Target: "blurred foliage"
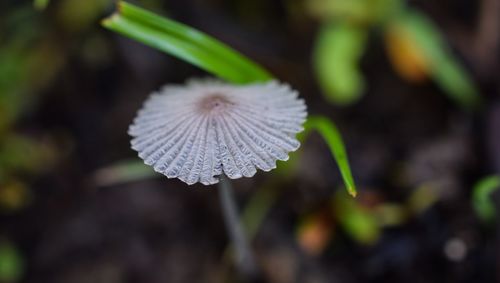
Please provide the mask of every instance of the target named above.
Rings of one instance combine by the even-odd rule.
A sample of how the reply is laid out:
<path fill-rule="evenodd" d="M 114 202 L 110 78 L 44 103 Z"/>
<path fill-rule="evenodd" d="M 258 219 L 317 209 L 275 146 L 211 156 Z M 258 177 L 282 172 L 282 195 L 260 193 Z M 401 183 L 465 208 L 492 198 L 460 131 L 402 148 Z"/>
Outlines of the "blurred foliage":
<path fill-rule="evenodd" d="M 367 38 L 367 31 L 352 24 L 345 23 L 324 25 L 319 33 L 315 48 L 313 55 L 315 70 L 317 74 L 317 78 L 325 93 L 328 100 L 335 104 L 343 105 L 347 105 L 352 103 L 359 99 L 365 88 L 365 82 L 358 65 L 360 58 L 364 54 Z"/>
<path fill-rule="evenodd" d="M 306 3 L 306 7 L 311 15 L 323 21 L 330 21 L 338 19 L 343 22 L 348 22 L 363 25 L 369 25 L 384 22 L 387 18 L 396 13 L 401 7 L 401 0 L 308 0 Z"/>
<path fill-rule="evenodd" d="M 382 196 L 372 191 L 366 190 L 361 192 L 358 198 L 355 199 L 347 197 L 343 191 L 338 191 L 333 194 L 329 203 L 316 207 L 310 212 L 302 216 L 298 224 L 296 237 L 297 241 L 303 250 L 309 254 L 315 256 L 320 254 L 328 247 L 328 243 L 334 238 L 337 232 L 342 231 L 352 240 L 364 245 L 373 245 L 377 243 L 385 227 L 393 227 L 403 225 L 413 218 L 417 217 L 432 207 L 438 200 L 437 195 L 427 187 L 423 186 L 417 188 L 410 194 L 406 200 L 400 203 L 389 202 L 383 199 Z"/>
<path fill-rule="evenodd" d="M 12 178 L 6 182 L 2 182 L 0 185 L 0 211 L 5 212 L 14 212 L 19 210 L 23 208 L 29 204 L 32 198 L 32 195 L 30 191 L 24 183 L 18 180 Z"/>
<path fill-rule="evenodd" d="M 35 9 L 40 10 L 40 11 L 46 9 L 50 1 L 51 0 L 34 0 L 33 6 L 34 4 Z"/>
<path fill-rule="evenodd" d="M 465 108 L 474 108 L 479 102 L 478 90 L 465 70 L 454 57 L 451 51 L 440 33 L 431 21 L 423 14 L 417 11 L 409 11 L 401 14 L 391 25 L 399 26 L 401 32 L 413 42 L 412 46 L 419 48 L 424 56 L 425 63 L 428 67 L 427 69 L 428 73 L 445 92 L 450 98 L 454 100 Z"/>
<path fill-rule="evenodd" d="M 279 193 L 278 187 L 276 183 L 277 178 L 273 178 L 267 183 L 259 187 L 257 191 L 252 195 L 244 209 L 241 217 L 242 222 L 249 239 L 251 239 L 256 236 L 261 224 L 277 199 L 278 199 Z M 280 173 L 280 178 L 282 175 Z"/>
<path fill-rule="evenodd" d="M 368 43 L 367 34 L 375 30 L 381 30 L 389 58 L 396 72 L 404 79 L 411 83 L 421 83 L 429 77 L 433 79 L 450 98 L 465 108 L 474 108 L 481 101 L 474 83 L 467 72 L 456 58 L 438 29 L 430 19 L 422 13 L 404 4 L 402 0 L 306 0 L 306 7 L 310 14 L 323 22 L 323 26 L 316 39 L 313 63 L 319 83 L 328 100 L 337 105 L 347 105 L 356 102 L 365 91 L 366 87 L 359 69 L 359 64 Z"/>
<path fill-rule="evenodd" d="M 153 170 L 142 162 L 134 160 L 124 160 L 97 170 L 94 176 L 94 181 L 97 186 L 105 186 L 116 185 L 120 184 L 153 177 L 160 175 Z"/>
<path fill-rule="evenodd" d="M 415 41 L 405 29 L 399 25 L 390 25 L 385 33 L 385 37 L 387 52 L 393 66 L 399 75 L 410 82 L 419 83 L 426 81 L 429 70 L 429 63 L 423 51 L 415 43 Z"/>
<path fill-rule="evenodd" d="M 474 185 L 472 193 L 472 203 L 476 213 L 480 219 L 486 223 L 492 223 L 495 218 L 496 214 L 495 204 L 492 198 L 492 194 L 497 191 L 500 187 L 500 176 L 496 175 L 492 175 L 484 178 L 480 180 Z"/>
<path fill-rule="evenodd" d="M 22 256 L 13 244 L 5 240 L 0 240 L 0 282 L 7 283 L 12 283 L 19 282 L 23 273 L 24 267 Z"/>
<path fill-rule="evenodd" d="M 26 183 L 26 176 L 35 175 L 49 168 L 56 155 L 54 149 L 50 143 L 46 142 L 39 142 L 27 137 L 17 135 L 12 133 L 8 133 L 0 139 L 0 210 L 5 212 L 12 211 L 16 211 L 26 206 L 31 198 L 31 194 Z"/>
<path fill-rule="evenodd" d="M 380 236 L 381 232 L 380 226 L 378 225 L 376 216 L 369 208 L 362 205 L 354 199 L 347 198 L 337 191 L 333 198 L 333 205 L 332 205 L 335 215 L 346 233 L 354 240 L 360 243 L 370 245 L 375 243 Z"/>
<path fill-rule="evenodd" d="M 47 84 L 55 75 L 62 65 L 63 53 L 57 42 L 52 40 L 50 36 L 44 34 L 44 26 L 38 16 L 33 10 L 31 6 L 27 5 L 17 10 L 7 17 L 5 26 L 0 26 L 0 40 L 3 42 L 0 46 L 0 133 L 6 130 L 19 116 L 24 111 L 32 107 L 36 100 L 36 92 L 42 91 Z"/>
<path fill-rule="evenodd" d="M 25 113 L 30 111 L 36 104 L 39 94 L 62 66 L 63 56 L 58 44 L 45 34 L 45 27 L 41 20 L 30 5 L 24 5 L 7 16 L 4 20 L 5 25 L 0 25 L 0 39 L 2 43 L 0 47 L 0 209 L 5 212 L 18 210 L 27 205 L 31 195 L 26 182 L 28 176 L 36 174 L 50 164 L 54 156 L 54 151 L 49 142 L 41 142 L 26 135 L 16 133 L 15 122 Z"/>
<path fill-rule="evenodd" d="M 58 3 L 57 16 L 60 26 L 70 32 L 77 32 L 95 24 L 98 19 L 103 13 L 105 8 L 113 2 L 109 0 L 66 0 Z"/>
<path fill-rule="evenodd" d="M 407 199 L 408 204 L 407 206 L 411 213 L 416 214 L 420 214 L 424 212 L 432 206 L 436 202 L 438 201 L 439 197 L 435 187 L 431 184 L 424 183 L 416 188 L 414 192 L 410 196 L 408 200 Z"/>
<path fill-rule="evenodd" d="M 307 253 L 312 256 L 319 256 L 327 246 L 334 232 L 334 223 L 330 211 L 317 211 L 303 217 L 303 218 L 299 224 L 296 236 L 298 242 L 301 248 Z"/>
<path fill-rule="evenodd" d="M 47 164 L 47 160 L 51 159 L 54 153 L 50 146 L 39 142 L 34 141 L 25 137 L 12 134 L 3 138 L 0 142 L 0 175 L 6 175 L 13 169 L 25 172 L 36 172 L 42 170 Z"/>
<path fill-rule="evenodd" d="M 55 160 L 64 153 L 64 149 L 58 148 L 51 133 L 27 133 L 32 131 L 18 128 L 17 122 L 22 118 L 37 110 L 37 106 L 48 88 L 66 64 L 69 50 L 68 39 L 73 37 L 77 33 L 95 24 L 104 9 L 112 1 L 106 0 L 69 0 L 59 1 L 50 6 L 48 0 L 36 0 L 31 3 L 21 3 L 6 13 L 0 21 L 0 96 L 0 209 L 4 212 L 16 211 L 26 206 L 31 198 L 30 182 L 39 174 L 43 173 L 54 164 Z M 47 12 L 55 16 L 50 21 L 46 16 Z"/>

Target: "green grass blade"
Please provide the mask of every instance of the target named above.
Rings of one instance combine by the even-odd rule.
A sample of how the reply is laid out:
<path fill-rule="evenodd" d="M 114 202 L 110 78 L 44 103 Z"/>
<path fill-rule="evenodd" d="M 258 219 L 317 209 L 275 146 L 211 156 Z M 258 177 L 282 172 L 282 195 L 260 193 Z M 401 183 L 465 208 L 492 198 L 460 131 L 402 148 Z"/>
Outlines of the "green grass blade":
<path fill-rule="evenodd" d="M 119 7 L 122 15 L 139 22 L 143 21 L 144 23 L 153 27 L 156 27 L 166 32 L 190 42 L 204 49 L 208 52 L 212 52 L 214 55 L 218 55 L 219 60 L 225 60 L 235 66 L 239 66 L 240 71 L 250 73 L 256 80 L 261 81 L 269 80 L 272 76 L 265 70 L 257 64 L 219 41 L 195 29 L 181 23 L 176 22 L 167 18 L 160 17 L 152 13 L 134 6 L 125 2 L 121 2 Z"/>
<path fill-rule="evenodd" d="M 495 206 L 491 198 L 491 194 L 500 188 L 500 176 L 494 175 L 482 179 L 476 183 L 473 189 L 472 198 L 472 203 L 475 210 L 477 214 L 482 220 L 486 222 L 490 222 L 494 219 L 496 210 L 495 211 Z"/>
<path fill-rule="evenodd" d="M 338 166 L 346 188 L 349 194 L 355 197 L 357 193 L 355 184 L 350 167 L 345 148 L 342 138 L 337 128 L 333 122 L 326 117 L 320 116 L 310 116 L 305 124 L 306 132 L 302 134 L 302 138 L 311 130 L 316 130 L 320 134 L 327 144 Z"/>
<path fill-rule="evenodd" d="M 422 49 L 427 57 L 430 64 L 431 74 L 436 82 L 447 95 L 459 104 L 466 108 L 473 109 L 481 104 L 481 98 L 475 84 L 467 71 L 454 56 L 447 43 L 433 22 L 423 14 L 417 11 L 412 11 L 403 14 L 399 21 L 405 26 L 415 39 L 417 43 Z"/>
<path fill-rule="evenodd" d="M 103 20 L 102 24 L 107 28 L 164 52 L 201 68 L 227 81 L 240 84 L 258 82 L 264 82 L 273 78 L 265 69 L 226 45 L 207 35 L 193 28 L 147 11 L 131 4 L 123 2 L 119 2 L 119 11 L 111 16 Z"/>

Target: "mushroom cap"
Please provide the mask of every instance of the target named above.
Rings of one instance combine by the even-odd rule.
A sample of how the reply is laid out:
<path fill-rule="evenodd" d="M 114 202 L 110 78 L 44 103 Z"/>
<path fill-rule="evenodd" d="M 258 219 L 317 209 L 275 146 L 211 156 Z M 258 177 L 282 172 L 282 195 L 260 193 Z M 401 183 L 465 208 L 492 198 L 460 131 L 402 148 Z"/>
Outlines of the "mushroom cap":
<path fill-rule="evenodd" d="M 304 129 L 302 125 L 307 117 L 306 106 L 303 100 L 298 98 L 298 92 L 293 90 L 287 85 L 274 81 L 245 85 L 231 85 L 214 79 L 208 80 L 189 80 L 185 85 L 167 85 L 149 97 L 129 128 L 129 133 L 133 138 L 130 145 L 147 164 L 153 166 L 154 170 L 165 175 L 169 178 L 178 178 L 188 184 L 201 183 L 207 185 L 219 182 L 217 176 L 223 173 L 232 179 L 254 176 L 258 168 L 264 171 L 269 171 L 276 167 L 276 160 L 288 160 L 288 153 L 297 149 L 301 145 L 295 136 Z"/>

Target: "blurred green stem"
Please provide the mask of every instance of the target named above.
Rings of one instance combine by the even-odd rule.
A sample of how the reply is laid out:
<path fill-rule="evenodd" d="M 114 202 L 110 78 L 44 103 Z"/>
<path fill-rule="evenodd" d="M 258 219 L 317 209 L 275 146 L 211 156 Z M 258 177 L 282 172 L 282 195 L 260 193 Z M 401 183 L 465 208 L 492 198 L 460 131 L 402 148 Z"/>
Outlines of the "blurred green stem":
<path fill-rule="evenodd" d="M 221 174 L 219 186 L 219 195 L 225 222 L 230 238 L 236 253 L 236 264 L 238 269 L 241 274 L 252 278 L 256 272 L 256 267 L 252 252 L 251 252 L 249 243 L 247 239 L 238 215 L 237 207 L 234 196 L 232 187 L 229 179 L 222 175 Z"/>

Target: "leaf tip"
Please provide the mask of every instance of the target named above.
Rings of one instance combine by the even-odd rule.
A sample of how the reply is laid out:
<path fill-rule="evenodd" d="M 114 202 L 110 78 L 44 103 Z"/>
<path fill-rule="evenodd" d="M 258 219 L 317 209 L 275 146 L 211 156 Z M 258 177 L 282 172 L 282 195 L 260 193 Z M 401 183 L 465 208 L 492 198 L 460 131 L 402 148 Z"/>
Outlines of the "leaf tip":
<path fill-rule="evenodd" d="M 100 21 L 100 24 L 105 27 L 108 28 L 111 26 L 112 21 L 114 21 L 121 13 L 122 15 L 123 5 L 126 3 L 122 2 L 124 1 L 118 0 L 116 2 L 116 11 L 110 15 Z"/>
<path fill-rule="evenodd" d="M 353 187 L 349 187 L 348 189 L 347 187 L 348 194 L 352 196 L 353 198 L 357 197 L 357 193 L 358 194 L 355 188 Z"/>
<path fill-rule="evenodd" d="M 105 27 L 108 28 L 110 27 L 112 20 L 113 22 L 115 18 L 119 16 L 120 15 L 116 12 L 105 18 L 100 21 L 100 24 Z"/>

